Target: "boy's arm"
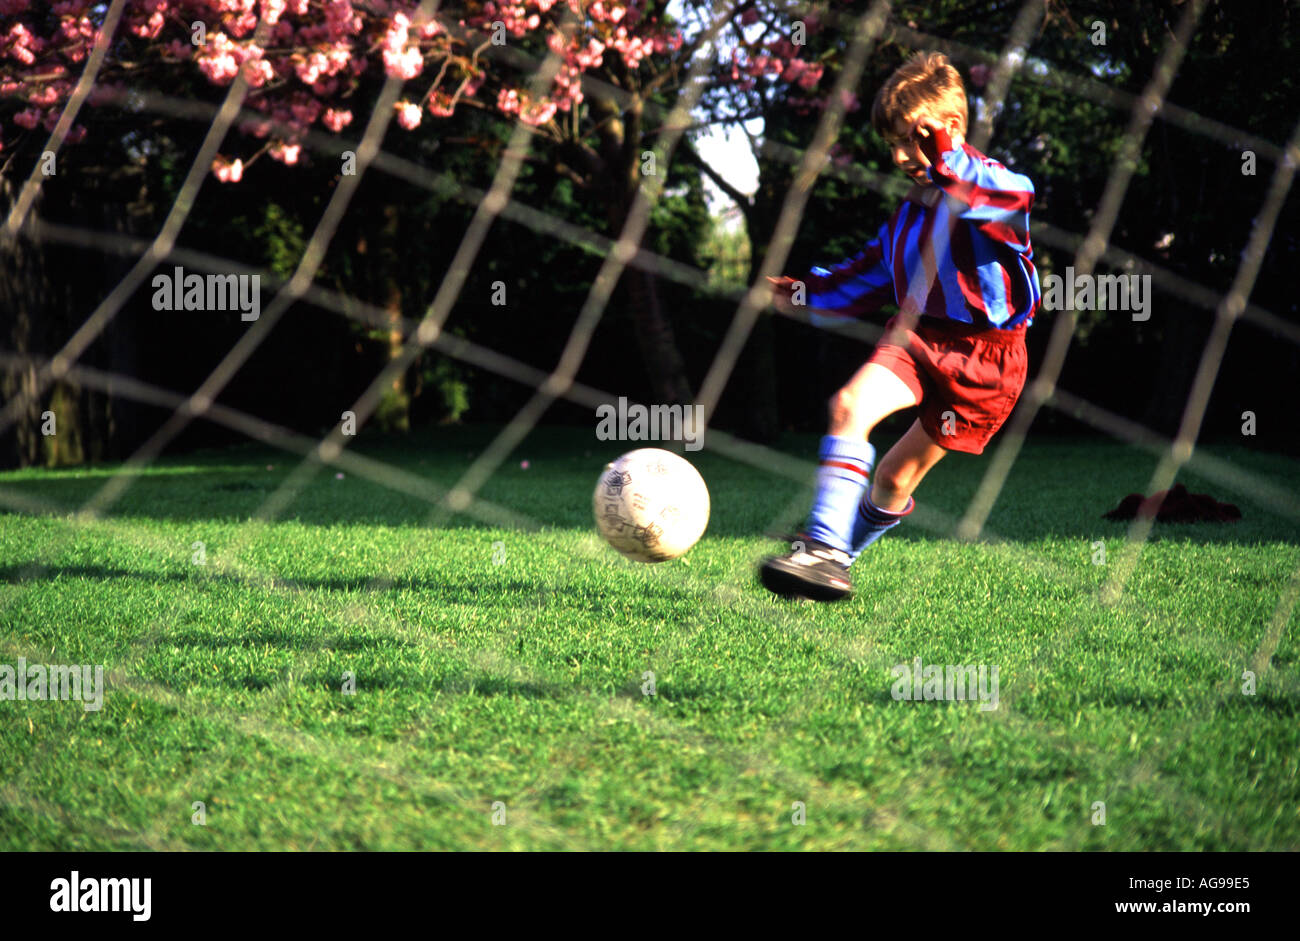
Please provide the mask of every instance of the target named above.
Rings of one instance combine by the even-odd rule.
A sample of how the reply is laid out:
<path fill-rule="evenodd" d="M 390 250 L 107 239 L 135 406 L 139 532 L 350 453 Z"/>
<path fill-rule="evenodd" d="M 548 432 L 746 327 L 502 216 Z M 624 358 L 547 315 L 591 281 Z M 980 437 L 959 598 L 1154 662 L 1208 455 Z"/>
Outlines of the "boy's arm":
<path fill-rule="evenodd" d="M 837 326 L 862 317 L 895 300 L 893 280 L 884 258 L 884 248 L 888 227 L 883 225 L 877 236 L 866 244 L 861 252 L 829 268 L 814 267 L 805 279 L 806 303 L 812 323 L 816 326 Z"/>
<path fill-rule="evenodd" d="M 920 147 L 931 164 L 928 173 L 932 181 L 948 195 L 963 205 L 959 218 L 972 222 L 987 236 L 1019 252 L 1028 251 L 1028 217 L 1034 201 L 1034 187 L 1030 179 L 988 159 L 968 143 L 955 148 L 945 129 L 936 124 L 918 123 L 915 134 Z"/>

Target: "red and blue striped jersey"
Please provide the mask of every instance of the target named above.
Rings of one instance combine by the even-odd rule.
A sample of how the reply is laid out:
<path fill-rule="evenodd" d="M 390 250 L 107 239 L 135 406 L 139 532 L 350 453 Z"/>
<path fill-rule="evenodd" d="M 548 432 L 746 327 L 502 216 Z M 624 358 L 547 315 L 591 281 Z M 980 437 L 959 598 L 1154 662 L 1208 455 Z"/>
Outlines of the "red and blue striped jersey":
<path fill-rule="evenodd" d="M 823 327 L 866 316 L 886 304 L 979 327 L 1009 329 L 1031 323 L 1040 303 L 1041 290 L 1033 261 L 1028 225 L 1035 192 L 1031 181 L 966 144 L 954 148 L 942 133 L 928 149 L 935 152 L 927 175 L 940 191 L 923 200 L 907 199 L 860 253 L 830 268 L 814 267 L 806 280 L 813 323 Z"/>

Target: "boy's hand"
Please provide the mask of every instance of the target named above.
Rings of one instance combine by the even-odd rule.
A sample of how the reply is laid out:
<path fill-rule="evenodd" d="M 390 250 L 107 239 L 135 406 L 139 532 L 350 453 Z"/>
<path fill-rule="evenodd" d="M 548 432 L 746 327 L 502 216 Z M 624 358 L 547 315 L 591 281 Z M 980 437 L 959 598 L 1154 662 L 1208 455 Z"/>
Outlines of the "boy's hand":
<path fill-rule="evenodd" d="M 952 149 L 951 139 L 944 124 L 936 118 L 926 113 L 917 118 L 912 127 L 912 136 L 931 165 L 937 164 L 942 153 Z"/>
<path fill-rule="evenodd" d="M 769 277 L 768 279 L 773 292 L 772 305 L 784 313 L 792 313 L 796 311 L 792 301 L 795 279 L 787 277 Z"/>

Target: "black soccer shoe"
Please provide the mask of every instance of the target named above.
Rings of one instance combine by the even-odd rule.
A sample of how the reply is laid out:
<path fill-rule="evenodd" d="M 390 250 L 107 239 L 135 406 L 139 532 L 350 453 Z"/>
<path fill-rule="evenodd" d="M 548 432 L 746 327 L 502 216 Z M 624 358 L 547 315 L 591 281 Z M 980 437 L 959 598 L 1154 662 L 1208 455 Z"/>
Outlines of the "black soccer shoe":
<path fill-rule="evenodd" d="M 845 553 L 818 541 L 800 537 L 794 541 L 794 549 L 787 556 L 773 556 L 765 559 L 759 568 L 760 580 L 768 590 L 780 596 L 806 598 L 817 601 L 836 601 L 852 596 L 852 587 L 848 572 L 850 557 Z"/>

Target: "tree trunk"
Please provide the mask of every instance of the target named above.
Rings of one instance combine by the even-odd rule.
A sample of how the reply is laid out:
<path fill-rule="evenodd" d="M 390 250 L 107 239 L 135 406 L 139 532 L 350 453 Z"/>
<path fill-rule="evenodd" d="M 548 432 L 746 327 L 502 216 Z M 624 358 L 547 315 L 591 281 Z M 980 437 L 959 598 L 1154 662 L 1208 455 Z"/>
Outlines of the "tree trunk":
<path fill-rule="evenodd" d="M 657 280 L 652 272 L 641 269 L 629 269 L 624 280 L 628 293 L 629 309 L 632 315 L 636 339 L 650 381 L 654 402 L 662 404 L 689 404 L 693 395 L 686 373 L 684 360 L 677 346 L 671 324 L 665 315 L 660 304 Z"/>
<path fill-rule="evenodd" d="M 0 312 L 5 317 L 4 344 L 17 354 L 44 354 L 41 325 L 49 309 L 49 286 L 39 246 L 19 237 L 11 243 L 0 246 Z M 0 433 L 1 459 L 5 465 L 24 467 L 39 463 L 43 458 L 44 444 L 40 429 L 41 401 L 35 395 L 37 366 L 29 363 L 0 366 L 0 398 L 7 406 L 21 396 L 27 397 L 20 411 L 9 428 Z M 7 216 L 19 188 L 9 179 L 0 178 L 0 216 Z"/>
<path fill-rule="evenodd" d="M 403 347 L 402 308 L 403 296 L 401 286 L 395 275 L 398 267 L 400 208 L 391 204 L 384 207 L 380 257 L 373 260 L 370 270 L 376 296 L 381 294 L 387 321 L 387 354 L 390 362 L 399 358 Z M 394 377 L 390 388 L 384 391 L 375 412 L 376 423 L 381 430 L 408 432 L 410 428 L 410 397 L 407 387 L 405 372 Z M 358 255 L 367 255 L 367 244 L 363 236 L 357 246 Z"/>
<path fill-rule="evenodd" d="M 677 346 L 671 323 L 661 305 L 657 279 L 651 271 L 628 267 L 620 281 L 627 294 L 628 309 L 633 321 L 634 333 L 656 404 L 689 404 L 693 397 L 683 358 Z M 625 226 L 641 180 L 642 113 L 639 102 L 621 115 L 617 103 L 607 99 L 594 99 L 591 105 L 600 122 L 600 156 L 607 172 L 593 174 L 593 189 L 606 208 L 611 237 L 617 239 Z M 667 172 L 665 167 L 655 167 L 657 173 Z"/>

